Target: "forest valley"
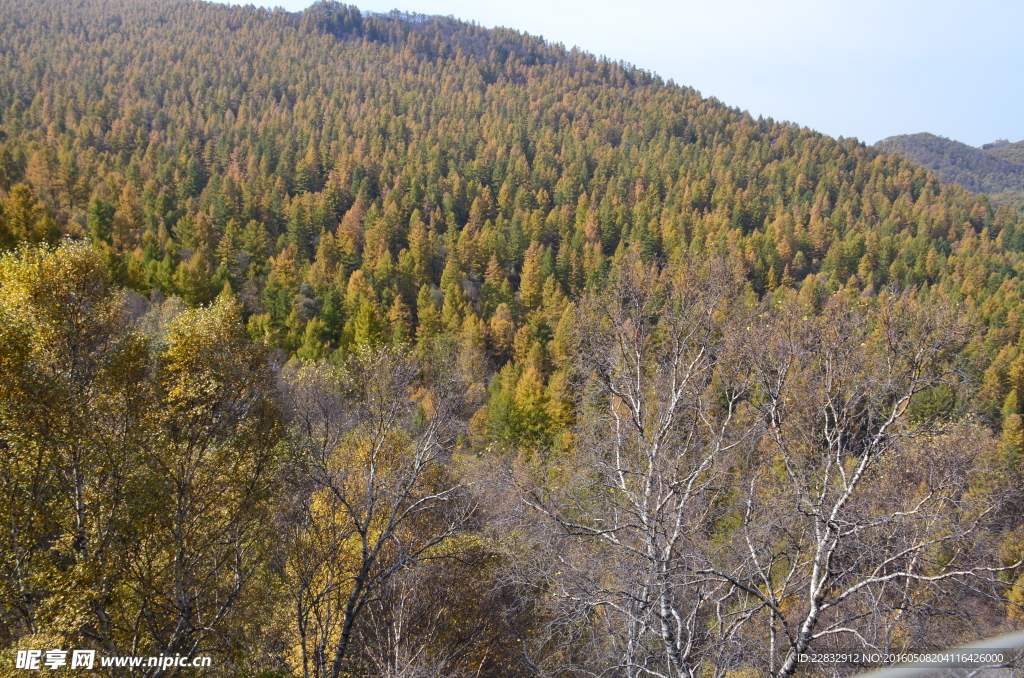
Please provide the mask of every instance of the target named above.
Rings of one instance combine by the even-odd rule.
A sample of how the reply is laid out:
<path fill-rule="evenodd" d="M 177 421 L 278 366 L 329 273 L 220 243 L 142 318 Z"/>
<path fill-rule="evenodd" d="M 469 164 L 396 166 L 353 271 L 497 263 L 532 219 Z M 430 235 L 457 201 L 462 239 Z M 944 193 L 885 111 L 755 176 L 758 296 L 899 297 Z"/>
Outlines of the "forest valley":
<path fill-rule="evenodd" d="M 554 676 L 741 678 L 855 674 L 866 667 L 805 663 L 807 651 L 938 649 L 1024 626 L 1024 334 L 1024 216 L 874 147 L 747 114 L 639 69 L 516 33 L 435 17 L 368 14 L 328 1 L 298 13 L 188 1 L 0 0 L 0 568 L 0 675 L 18 675 L 12 656 L 21 648 L 90 648 L 107 655 L 212 655 L 207 675 L 272 678 Z M 130 675 L 180 675 L 191 669 L 146 668 Z"/>

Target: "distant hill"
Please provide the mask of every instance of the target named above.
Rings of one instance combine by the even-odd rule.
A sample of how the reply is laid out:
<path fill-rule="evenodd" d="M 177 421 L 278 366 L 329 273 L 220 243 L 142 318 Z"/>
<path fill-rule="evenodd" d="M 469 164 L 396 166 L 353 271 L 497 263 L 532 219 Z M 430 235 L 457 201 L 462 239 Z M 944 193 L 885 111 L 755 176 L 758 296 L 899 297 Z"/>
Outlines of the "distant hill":
<path fill-rule="evenodd" d="M 995 202 L 1024 208 L 1024 141 L 1013 143 L 1003 140 L 984 145 L 979 148 L 928 133 L 893 136 L 878 142 L 874 145 L 887 153 L 897 154 L 934 170 L 942 181 L 957 183 L 969 190 L 989 194 Z"/>
<path fill-rule="evenodd" d="M 1024 141 L 1020 141 L 1015 143 L 1011 143 L 1006 140 L 999 140 L 999 141 L 984 145 L 980 148 L 991 155 L 1003 160 L 1020 166 L 1024 166 Z"/>

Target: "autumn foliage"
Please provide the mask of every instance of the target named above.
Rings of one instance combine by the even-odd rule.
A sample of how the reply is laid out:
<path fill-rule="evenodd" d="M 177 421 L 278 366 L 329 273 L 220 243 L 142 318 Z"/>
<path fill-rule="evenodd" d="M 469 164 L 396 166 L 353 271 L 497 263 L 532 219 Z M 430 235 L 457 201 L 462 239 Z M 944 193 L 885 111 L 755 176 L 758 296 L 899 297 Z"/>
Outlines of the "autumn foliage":
<path fill-rule="evenodd" d="M 939 647 L 1020 624 L 1024 367 L 1021 311 L 1024 217 L 878 149 L 739 111 L 641 70 L 516 33 L 434 17 L 370 14 L 325 1 L 300 14 L 195 2 L 80 2 L 73 13 L 52 3 L 0 2 L 0 198 L 0 647 L 86 646 L 111 654 L 214 654 L 224 676 L 793 675 L 807 649 Z"/>

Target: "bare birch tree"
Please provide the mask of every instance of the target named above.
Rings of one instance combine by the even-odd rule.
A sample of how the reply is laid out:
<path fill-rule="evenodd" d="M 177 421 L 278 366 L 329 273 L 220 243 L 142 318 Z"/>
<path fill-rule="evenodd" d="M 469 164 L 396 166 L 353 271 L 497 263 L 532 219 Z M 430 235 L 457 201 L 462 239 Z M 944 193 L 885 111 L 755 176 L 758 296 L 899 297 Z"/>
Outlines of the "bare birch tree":
<path fill-rule="evenodd" d="M 295 614 L 302 653 L 303 675 L 337 678 L 354 659 L 353 637 L 367 609 L 395 588 L 390 586 L 397 574 L 424 561 L 452 557 L 455 538 L 462 532 L 472 512 L 462 485 L 452 476 L 447 460 L 461 433 L 464 389 L 450 369 L 424 373 L 410 355 L 400 349 L 385 348 L 354 353 L 341 370 L 322 365 L 301 368 L 290 380 L 297 439 L 301 447 L 308 493 L 289 558 Z"/>
<path fill-rule="evenodd" d="M 741 526 L 729 539 L 740 548 L 716 558 L 718 565 L 707 572 L 737 586 L 739 608 L 757 613 L 743 634 L 750 648 L 747 661 L 773 676 L 792 676 L 809 650 L 827 648 L 876 650 L 932 640 L 921 635 L 926 617 L 941 615 L 948 621 L 964 598 L 951 590 L 963 586 L 984 597 L 1002 566 L 983 545 L 985 519 L 991 508 L 978 496 L 971 496 L 970 479 L 983 438 L 965 425 L 960 398 L 968 389 L 958 360 L 973 330 L 957 309 L 938 303 L 928 307 L 904 297 L 883 296 L 874 310 L 863 310 L 842 296 L 833 298 L 821 317 L 803 317 L 793 309 L 771 313 L 749 333 L 745 362 L 757 384 L 751 403 L 764 419 L 763 436 L 748 451 L 735 512 Z"/>
<path fill-rule="evenodd" d="M 549 598 L 549 630 L 562 646 L 587 647 L 585 652 L 562 651 L 558 670 L 592 675 L 659 676 L 724 675 L 727 671 L 751 669 L 782 678 L 804 667 L 804 655 L 815 649 L 887 650 L 951 645 L 967 635 L 991 635 L 1003 622 L 1021 556 L 999 558 L 990 524 L 999 501 L 978 489 L 992 437 L 969 424 L 964 349 L 974 330 L 955 307 L 888 294 L 869 303 L 834 297 L 821 316 L 804 316 L 795 306 L 747 308 L 737 303 L 729 275 L 710 266 L 689 268 L 675 280 L 635 260 L 622 264 L 610 289 L 583 302 L 579 310 L 580 456 L 563 491 L 542 487 L 527 493 L 527 503 L 561 527 L 562 537 L 547 537 L 548 565 L 533 568 L 538 590 Z M 538 674 L 554 666 L 535 661 Z"/>
<path fill-rule="evenodd" d="M 579 311 L 579 368 L 583 401 L 580 447 L 586 460 L 578 486 L 559 501 L 549 501 L 535 493 L 528 501 L 557 520 L 568 538 L 582 539 L 573 554 L 559 557 L 560 570 L 551 583 L 557 595 L 606 630 L 594 636 L 605 658 L 573 669 L 596 674 L 607 671 L 628 676 L 694 676 L 720 651 L 734 624 L 721 615 L 732 588 L 728 582 L 702 573 L 720 503 L 729 493 L 728 464 L 756 424 L 743 404 L 748 395 L 749 380 L 729 366 L 731 309 L 738 287 L 723 266 L 691 267 L 672 279 L 635 257 L 621 266 L 608 292 L 585 299 Z"/>

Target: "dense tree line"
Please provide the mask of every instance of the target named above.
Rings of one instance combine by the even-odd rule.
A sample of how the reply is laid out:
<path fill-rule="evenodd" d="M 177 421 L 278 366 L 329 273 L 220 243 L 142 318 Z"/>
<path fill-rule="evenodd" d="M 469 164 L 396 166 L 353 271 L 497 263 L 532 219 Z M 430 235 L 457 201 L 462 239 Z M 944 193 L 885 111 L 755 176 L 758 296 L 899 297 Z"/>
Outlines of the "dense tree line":
<path fill-rule="evenodd" d="M 79 2 L 75 8 L 2 0 L 0 60 L 0 442 L 3 522 L 0 645 L 94 647 L 109 654 L 214 653 L 223 675 L 381 676 L 542 675 L 788 675 L 819 670 L 798 660 L 807 649 L 933 647 L 1020 624 L 1024 585 L 1021 544 L 1024 218 L 894 155 L 738 111 L 640 70 L 517 34 L 433 17 L 367 14 L 324 2 L 300 14 L 190 2 Z"/>

